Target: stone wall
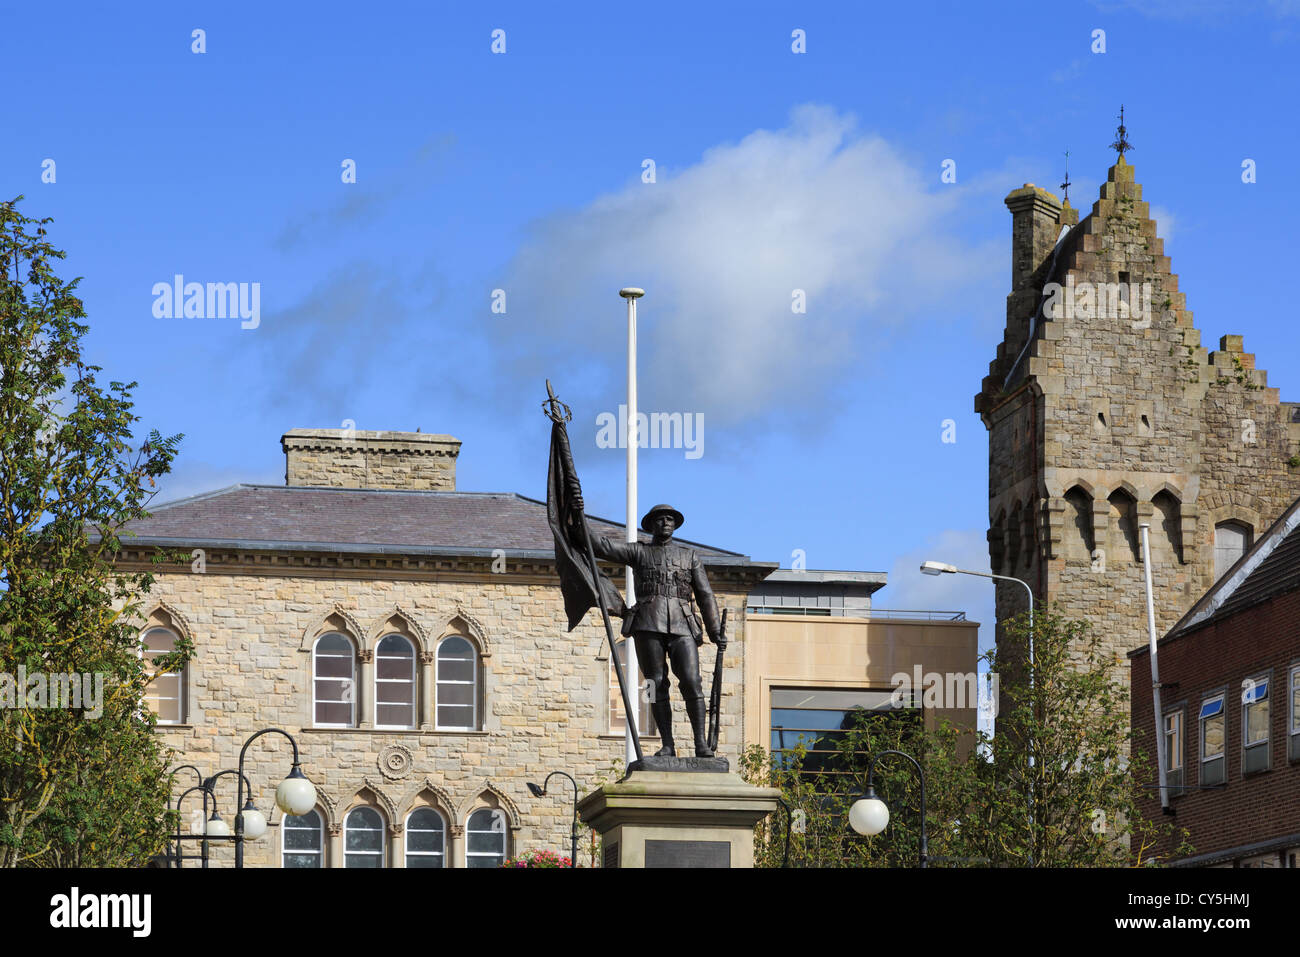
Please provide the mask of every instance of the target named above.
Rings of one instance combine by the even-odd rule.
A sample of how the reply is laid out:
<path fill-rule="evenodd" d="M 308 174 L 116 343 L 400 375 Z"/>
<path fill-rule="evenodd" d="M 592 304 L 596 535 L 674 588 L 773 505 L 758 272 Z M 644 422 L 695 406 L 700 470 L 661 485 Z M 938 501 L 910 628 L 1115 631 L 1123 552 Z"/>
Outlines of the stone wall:
<path fill-rule="evenodd" d="M 286 455 L 286 485 L 294 486 L 454 491 L 456 487 L 455 467 L 461 443 L 452 436 L 409 432 L 379 431 L 293 429 L 280 439 Z"/>
<path fill-rule="evenodd" d="M 175 764 L 193 763 L 206 773 L 237 766 L 239 749 L 249 734 L 268 726 L 284 728 L 299 740 L 303 770 L 316 785 L 330 837 L 328 866 L 343 866 L 341 825 L 350 807 L 365 803 L 382 810 L 388 825 L 388 866 L 400 866 L 405 816 L 417 804 L 435 805 L 451 825 L 450 862 L 463 867 L 465 819 L 478 806 L 500 807 L 510 824 L 509 854 L 548 848 L 568 853 L 572 796 L 565 781 L 555 779 L 546 798 L 534 798 L 525 787 L 555 769 L 570 772 L 585 792 L 624 758 L 623 736 L 608 733 L 608 654 L 604 629 L 595 611 L 569 634 L 556 582 L 509 573 L 459 576 L 453 573 L 359 577 L 334 570 L 291 574 L 161 573 L 144 607 L 153 622 L 188 632 L 198 651 L 185 680 L 189 725 L 158 729 L 163 742 L 177 751 Z M 397 630 L 412 638 L 421 654 L 420 730 L 312 729 L 312 647 L 316 636 L 335 629 L 349 633 L 367 657 L 383 635 Z M 431 730 L 432 652 L 439 636 L 462 633 L 482 651 L 482 729 L 471 733 Z M 247 844 L 247 866 L 279 866 L 279 811 L 274 809 L 274 789 L 291 767 L 288 741 L 270 734 L 253 744 L 246 766 L 257 806 L 273 823 L 263 841 Z M 719 754 L 735 759 L 741 744 L 744 655 L 743 589 L 729 592 L 714 581 L 718 601 L 730 610 Z M 218 784 L 221 815 L 229 825 L 236 791 L 232 774 Z M 679 747 L 689 740 L 689 726 L 674 686 L 675 730 Z M 369 667 L 363 663 L 359 687 L 365 716 Z M 712 646 L 701 649 L 702 668 L 711 674 Z M 219 867 L 230 861 L 228 845 L 213 851 Z M 177 793 L 194 782 L 179 776 Z M 659 747 L 657 739 L 646 739 L 648 753 Z M 197 797 L 186 799 L 186 819 Z"/>
<path fill-rule="evenodd" d="M 993 572 L 1025 579 L 1039 600 L 1056 601 L 1067 615 L 1092 621 L 1116 667 L 1116 677 L 1127 681 L 1124 653 L 1146 643 L 1145 592 L 1138 525 L 1149 521 L 1157 630 L 1162 635 L 1214 581 L 1214 525 L 1228 519 L 1250 524 L 1256 539 L 1300 493 L 1300 471 L 1288 464 L 1300 445 L 1300 426 L 1236 336 L 1224 336 L 1217 352 L 1203 347 L 1131 166 L 1121 158 L 1110 172 L 1090 215 L 1069 232 L 1052 272 L 1052 242 L 1062 226 L 1075 222 L 1075 212 L 1045 191 L 1027 186 L 1006 198 L 1013 215 L 1013 291 L 1008 297 L 1008 329 L 975 404 L 990 431 L 990 555 Z M 1024 358 L 1017 360 L 1048 280 L 1075 294 L 1073 308 L 1039 318 Z M 999 582 L 996 607 L 999 620 L 1022 610 L 1028 602 L 1023 587 Z M 1124 282 L 1129 298 L 1117 304 L 1107 287 Z"/>

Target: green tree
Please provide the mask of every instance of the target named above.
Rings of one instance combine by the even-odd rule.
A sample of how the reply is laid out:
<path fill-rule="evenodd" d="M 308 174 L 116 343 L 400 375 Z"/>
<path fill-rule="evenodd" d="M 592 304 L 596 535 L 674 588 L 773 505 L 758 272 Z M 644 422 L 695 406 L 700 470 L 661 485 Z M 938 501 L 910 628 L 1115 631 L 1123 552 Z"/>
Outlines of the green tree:
<path fill-rule="evenodd" d="M 838 741 L 832 767 L 818 759 L 809 774 L 809 752 L 797 751 L 793 766 L 783 767 L 760 748 L 749 748 L 742 761 L 742 773 L 753 783 L 780 787 L 788 805 L 805 813 L 805 833 L 789 835 L 791 866 L 914 866 L 919 850 L 919 789 L 915 770 L 901 758 L 883 758 L 875 768 L 876 792 L 892 811 L 886 832 L 871 838 L 860 838 L 847 827 L 848 807 L 862 794 L 868 756 L 892 747 L 916 757 L 926 772 L 929 855 L 932 866 L 1091 867 L 1161 863 L 1146 854 L 1159 834 L 1174 834 L 1180 856 L 1192 852 L 1185 835 L 1171 821 L 1149 821 L 1137 813 L 1137 790 L 1155 777 L 1141 753 L 1132 754 L 1127 692 L 1087 621 L 1070 620 L 1050 609 L 1039 613 L 1033 631 L 1033 677 L 1025 666 L 1030 631 L 1026 614 L 1007 622 L 1002 647 L 984 656 L 991 673 L 999 676 L 1000 712 L 995 736 L 980 732 L 969 750 L 970 734 L 943 723 L 933 730 L 900 722 L 859 718 Z M 785 856 L 786 818 L 780 810 L 756 828 L 756 859 L 760 866 L 780 866 Z"/>
<path fill-rule="evenodd" d="M 45 239 L 48 220 L 33 220 L 17 212 L 21 196 L 0 206 L 0 587 L 0 866 L 86 865 L 119 866 L 143 863 L 166 843 L 166 759 L 152 736 L 153 716 L 140 703 L 149 677 L 134 619 L 153 578 L 147 574 L 118 574 L 113 565 L 123 525 L 144 516 L 158 477 L 168 472 L 181 437 L 164 438 L 154 431 L 139 449 L 132 449 L 131 383 L 98 384 L 99 367 L 85 363 L 80 340 L 88 329 L 76 282 L 62 283 L 51 267 L 65 256 Z M 83 701 L 81 709 L 49 706 L 17 681 L 21 668 L 28 674 L 83 676 L 101 677 L 101 701 Z M 153 660 L 161 671 L 178 669 L 191 652 L 186 646 Z"/>

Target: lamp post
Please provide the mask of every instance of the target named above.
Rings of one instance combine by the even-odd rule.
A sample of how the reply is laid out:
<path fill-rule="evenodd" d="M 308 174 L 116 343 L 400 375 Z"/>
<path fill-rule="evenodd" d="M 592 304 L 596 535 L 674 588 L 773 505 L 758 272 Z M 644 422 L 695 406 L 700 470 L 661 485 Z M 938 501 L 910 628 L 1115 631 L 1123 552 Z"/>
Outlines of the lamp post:
<path fill-rule="evenodd" d="M 246 740 L 240 752 L 237 785 L 237 808 L 244 804 L 243 786 L 246 779 L 243 771 L 246 752 L 256 739 L 268 733 L 277 733 L 287 738 L 293 749 L 293 760 L 290 773 L 279 785 L 276 792 L 276 804 L 285 815 L 300 816 L 312 810 L 316 802 L 316 789 L 301 771 L 299 750 L 296 740 L 287 732 L 278 728 L 266 728 L 255 733 Z M 235 817 L 235 867 L 242 869 L 245 823 L 256 827 L 257 819 L 262 817 L 251 805 L 251 785 L 248 806 Z M 245 814 L 250 808 L 255 816 L 245 820 Z M 264 830 L 265 822 L 263 817 L 262 825 Z"/>
<path fill-rule="evenodd" d="M 578 790 L 576 782 L 573 777 L 563 771 L 552 771 L 545 779 L 540 787 L 532 782 L 528 782 L 528 789 L 536 797 L 542 797 L 546 795 L 550 779 L 556 775 L 560 775 L 568 779 L 573 787 L 574 793 L 574 800 L 573 815 L 571 825 L 571 868 L 576 867 L 578 832 Z"/>
<path fill-rule="evenodd" d="M 246 776 L 240 771 L 232 769 L 226 769 L 218 772 L 207 779 L 205 783 L 209 790 L 213 793 L 215 803 L 215 783 L 220 777 L 230 774 L 240 774 L 243 784 L 248 787 L 248 797 L 242 808 L 238 813 L 243 822 L 243 840 L 257 840 L 265 834 L 268 825 L 265 817 L 255 806 L 252 799 L 252 787 Z"/>
<path fill-rule="evenodd" d="M 205 782 L 201 771 L 195 766 L 191 764 L 178 766 L 170 773 L 173 775 L 179 771 L 190 770 L 194 772 L 201 786 Z M 175 849 L 177 867 L 181 867 L 182 851 L 181 846 L 178 840 Z M 177 816 L 177 833 L 179 837 L 180 830 L 179 801 L 176 806 Z M 172 858 L 172 849 L 169 845 L 167 856 L 169 863 Z M 168 807 L 168 811 L 172 810 L 171 798 L 169 794 Z"/>
<path fill-rule="evenodd" d="M 890 817 L 887 805 L 876 796 L 873 781 L 875 761 L 886 755 L 897 755 L 907 759 L 916 769 L 920 782 L 920 845 L 919 866 L 925 869 L 928 865 L 928 851 L 926 823 L 925 779 L 923 769 L 916 759 L 902 751 L 888 749 L 869 757 L 866 788 L 863 796 L 851 806 L 849 816 L 850 825 L 856 832 L 865 836 L 871 836 L 881 833 L 887 825 Z"/>
<path fill-rule="evenodd" d="M 1029 628 L 1028 636 L 1029 678 L 1030 701 L 1034 702 L 1035 675 L 1034 634 L 1034 597 L 1032 589 L 1028 583 L 1018 578 L 1013 577 L 960 569 L 953 565 L 934 561 L 926 561 L 921 564 L 920 571 L 928 575 L 935 575 L 960 573 L 997 580 L 1014 581 L 1024 586 L 1028 594 Z M 1035 798 L 1033 773 L 1031 769 L 1029 784 L 1030 864 L 1033 867 L 1033 854 L 1034 812 Z M 1032 769 L 1035 764 L 1032 732 L 1026 738 L 1028 765 Z M 1036 717 L 1037 711 L 1036 704 L 1033 711 Z"/>

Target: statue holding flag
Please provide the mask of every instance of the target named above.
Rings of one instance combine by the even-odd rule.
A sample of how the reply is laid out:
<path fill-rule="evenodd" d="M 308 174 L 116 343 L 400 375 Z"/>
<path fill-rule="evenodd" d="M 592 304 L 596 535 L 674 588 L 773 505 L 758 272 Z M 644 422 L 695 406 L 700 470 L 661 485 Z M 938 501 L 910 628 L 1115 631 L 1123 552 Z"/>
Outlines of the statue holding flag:
<path fill-rule="evenodd" d="M 602 609 L 626 713 L 632 713 L 625 679 L 616 652 L 609 613 L 623 617 L 622 635 L 632 636 L 643 675 L 653 684 L 651 707 L 664 744 L 656 756 L 675 756 L 669 688 L 669 665 L 677 678 L 692 728 L 696 757 L 713 758 L 717 737 L 718 714 L 710 714 L 712 727 L 706 728 L 706 705 L 703 694 L 698 653 L 705 632 L 718 649 L 719 659 L 726 643 L 724 625 L 700 559 L 693 549 L 673 542 L 672 535 L 685 521 L 681 512 L 667 505 L 657 505 L 642 518 L 641 527 L 652 534 L 652 542 L 617 542 L 592 534 L 586 522 L 580 486 L 573 465 L 561 409 L 568 410 L 555 398 L 548 381 L 547 415 L 554 423 L 548 485 L 548 516 L 555 540 L 557 564 L 571 631 L 595 603 Z M 617 588 L 595 567 L 595 556 L 632 567 L 638 604 L 627 610 Z M 692 608 L 692 597 L 698 603 L 703 624 Z M 589 560 L 584 563 L 579 556 L 585 550 Z M 639 740 L 635 742 L 638 759 L 641 755 Z M 715 674 L 715 694 L 719 675 Z"/>

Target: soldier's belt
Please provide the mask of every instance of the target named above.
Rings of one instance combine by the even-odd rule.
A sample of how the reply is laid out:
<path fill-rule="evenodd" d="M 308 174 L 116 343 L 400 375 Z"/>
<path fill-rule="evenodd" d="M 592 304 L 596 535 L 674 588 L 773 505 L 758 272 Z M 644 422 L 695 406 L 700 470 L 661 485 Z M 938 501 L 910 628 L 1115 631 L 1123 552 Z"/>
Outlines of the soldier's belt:
<path fill-rule="evenodd" d="M 653 597 L 676 598 L 690 600 L 692 592 L 691 588 L 689 586 L 673 589 L 653 588 L 647 592 L 646 597 Z"/>

